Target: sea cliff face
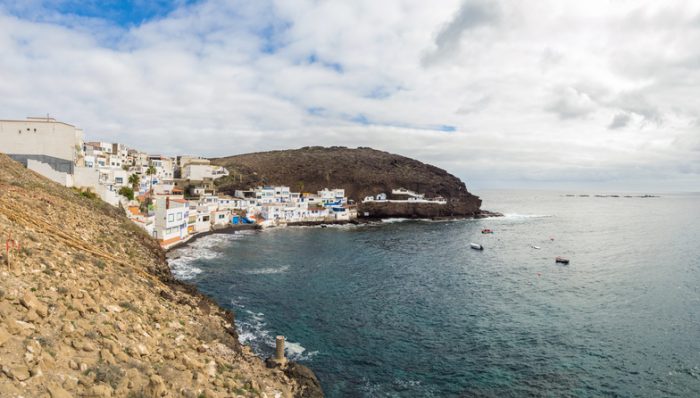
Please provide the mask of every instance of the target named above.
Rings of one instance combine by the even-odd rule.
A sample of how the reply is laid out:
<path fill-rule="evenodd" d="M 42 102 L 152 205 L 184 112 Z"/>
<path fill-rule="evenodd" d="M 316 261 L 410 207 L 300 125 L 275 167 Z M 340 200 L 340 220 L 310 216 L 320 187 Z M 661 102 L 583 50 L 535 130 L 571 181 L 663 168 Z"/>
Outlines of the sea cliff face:
<path fill-rule="evenodd" d="M 294 365 L 286 369 L 270 369 L 246 347 L 239 344 L 232 314 L 224 310 L 190 286 L 179 283 L 172 278 L 163 252 L 155 241 L 124 217 L 119 210 L 49 181 L 0 154 L 0 273 L 0 397 L 139 397 L 322 396 L 316 377 L 307 369 Z"/>
<path fill-rule="evenodd" d="M 402 217 L 417 218 L 438 218 L 461 217 L 478 217 L 481 213 L 478 207 L 469 206 L 467 202 L 454 201 L 456 203 L 438 204 L 416 203 L 369 202 L 360 204 L 358 211 L 359 217 L 376 218 Z"/>
<path fill-rule="evenodd" d="M 298 192 L 313 192 L 326 188 L 344 188 L 348 197 L 359 203 L 367 196 L 372 196 L 401 187 L 424 194 L 428 197 L 441 196 L 448 199 L 447 205 L 434 205 L 384 206 L 372 205 L 365 207 L 378 217 L 473 217 L 480 213 L 481 200 L 469 192 L 465 184 L 460 179 L 437 167 L 406 157 L 368 148 L 322 147 L 306 147 L 302 149 L 256 153 L 213 159 L 212 163 L 227 167 L 231 175 L 218 181 L 219 189 L 231 194 L 237 189 L 245 189 L 258 185 L 285 185 Z"/>

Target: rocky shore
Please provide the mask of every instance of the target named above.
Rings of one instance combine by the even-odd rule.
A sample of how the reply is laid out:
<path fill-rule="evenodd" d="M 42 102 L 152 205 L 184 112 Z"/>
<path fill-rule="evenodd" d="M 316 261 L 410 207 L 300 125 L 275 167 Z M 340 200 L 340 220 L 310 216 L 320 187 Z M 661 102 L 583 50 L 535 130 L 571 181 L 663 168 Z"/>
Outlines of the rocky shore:
<path fill-rule="evenodd" d="M 312 372 L 299 365 L 292 364 L 282 368 L 269 368 L 245 346 L 238 342 L 233 314 L 221 308 L 194 288 L 173 279 L 165 259 L 165 253 L 155 242 L 114 208 L 51 182 L 27 170 L 5 156 L 0 154 L 0 243 L 3 249 L 0 261 L 0 397 L 211 397 L 256 396 L 270 397 L 323 396 L 319 384 Z"/>

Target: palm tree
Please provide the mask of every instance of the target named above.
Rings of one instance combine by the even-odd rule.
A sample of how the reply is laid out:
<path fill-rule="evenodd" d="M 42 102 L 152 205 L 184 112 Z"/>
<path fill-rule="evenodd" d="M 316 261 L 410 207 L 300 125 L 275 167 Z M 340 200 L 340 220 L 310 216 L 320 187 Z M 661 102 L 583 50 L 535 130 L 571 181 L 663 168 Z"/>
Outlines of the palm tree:
<path fill-rule="evenodd" d="M 137 174 L 135 173 L 129 176 L 128 182 L 132 185 L 132 188 L 134 192 L 138 192 L 139 190 L 140 180 L 140 176 Z"/>
<path fill-rule="evenodd" d="M 146 172 L 147 173 L 145 174 L 149 176 L 150 190 L 152 194 L 152 176 L 156 174 L 156 168 L 152 165 L 147 168 Z"/>

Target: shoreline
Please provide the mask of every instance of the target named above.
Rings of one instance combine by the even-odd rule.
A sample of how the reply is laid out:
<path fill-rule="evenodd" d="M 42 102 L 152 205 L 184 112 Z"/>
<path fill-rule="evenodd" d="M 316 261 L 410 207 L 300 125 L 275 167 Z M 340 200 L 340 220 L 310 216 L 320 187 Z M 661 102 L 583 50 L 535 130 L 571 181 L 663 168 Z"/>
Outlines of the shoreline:
<path fill-rule="evenodd" d="M 439 221 L 451 221 L 475 219 L 480 219 L 496 217 L 504 217 L 501 213 L 484 210 L 477 214 L 468 216 L 451 216 L 429 217 L 416 217 L 415 215 L 403 217 L 399 216 L 365 217 L 359 217 L 353 220 L 327 221 L 305 221 L 289 222 L 271 227 L 271 228 L 288 227 L 312 227 L 316 226 L 320 227 L 334 225 L 360 225 L 377 224 L 387 219 L 404 219 L 408 221 L 418 221 L 422 220 Z M 212 229 L 206 232 L 197 233 L 185 239 L 170 246 L 162 247 L 166 253 L 194 242 L 198 239 L 207 236 L 215 234 L 233 234 L 238 231 L 253 230 L 261 230 L 266 228 L 258 224 L 228 224 L 221 227 L 212 227 Z"/>
<path fill-rule="evenodd" d="M 414 217 L 364 217 L 353 220 L 329 221 L 310 221 L 290 222 L 272 228 L 287 227 L 321 227 L 333 225 L 358 225 L 381 224 L 384 219 L 401 218 L 407 221 L 418 221 L 422 220 L 439 221 L 457 221 L 462 220 L 495 218 L 505 216 L 501 213 L 484 210 L 481 210 L 478 214 L 471 216 L 455 216 L 424 218 Z M 186 246 L 206 236 L 217 234 L 234 234 L 238 231 L 263 230 L 264 228 L 258 224 L 242 224 L 238 225 L 228 224 L 225 227 L 213 228 L 209 231 L 195 234 L 186 240 L 177 243 L 169 247 L 163 249 L 166 255 L 172 251 Z"/>

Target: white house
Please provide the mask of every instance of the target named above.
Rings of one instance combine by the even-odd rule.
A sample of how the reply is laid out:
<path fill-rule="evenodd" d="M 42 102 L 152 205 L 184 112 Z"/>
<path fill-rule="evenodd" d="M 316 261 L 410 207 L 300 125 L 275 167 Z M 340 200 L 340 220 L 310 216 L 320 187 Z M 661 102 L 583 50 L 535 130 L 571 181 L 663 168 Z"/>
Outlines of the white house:
<path fill-rule="evenodd" d="M 155 226 L 154 237 L 159 241 L 162 246 L 169 246 L 180 241 L 188 236 L 189 203 L 183 199 L 172 199 L 169 197 L 158 197 L 155 202 Z"/>
<path fill-rule="evenodd" d="M 231 214 L 230 210 L 215 210 L 210 213 L 211 217 L 211 224 L 214 226 L 223 226 L 229 224 L 231 220 Z"/>
<path fill-rule="evenodd" d="M 257 187 L 255 190 L 255 194 L 258 204 L 275 203 L 285 203 L 291 201 L 291 197 L 290 188 L 286 186 L 265 186 L 263 187 Z"/>
<path fill-rule="evenodd" d="M 197 214 L 196 212 L 197 217 L 195 225 L 195 232 L 198 233 L 207 232 L 211 230 L 212 223 L 211 222 L 211 216 L 206 207 L 201 207 L 201 206 L 197 208 Z"/>
<path fill-rule="evenodd" d="M 181 178 L 188 180 L 200 181 L 206 179 L 216 179 L 220 178 L 229 174 L 227 170 L 223 167 L 206 164 L 187 164 L 182 168 L 181 173 Z"/>
<path fill-rule="evenodd" d="M 336 204 L 340 205 L 346 202 L 345 192 L 344 189 L 331 189 L 325 188 L 317 193 L 323 204 Z"/>
<path fill-rule="evenodd" d="M 425 195 L 424 194 L 420 194 L 410 190 L 403 188 L 400 188 L 396 189 L 392 189 L 392 195 L 407 196 L 410 198 L 421 199 L 423 199 Z"/>

